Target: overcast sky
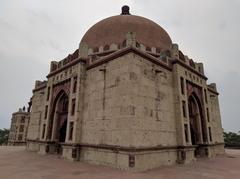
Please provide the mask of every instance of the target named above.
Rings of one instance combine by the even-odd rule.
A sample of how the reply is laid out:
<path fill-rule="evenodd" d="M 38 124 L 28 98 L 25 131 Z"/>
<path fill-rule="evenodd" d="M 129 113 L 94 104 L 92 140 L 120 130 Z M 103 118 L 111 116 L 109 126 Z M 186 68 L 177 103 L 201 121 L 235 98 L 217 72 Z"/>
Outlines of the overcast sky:
<path fill-rule="evenodd" d="M 80 41 L 86 31 L 97 22 L 104 18 L 114 15 L 120 14 L 122 5 L 126 4 L 130 6 L 132 14 L 143 16 L 148 18 L 159 24 L 168 32 L 174 43 L 178 43 L 181 50 L 191 58 L 198 62 L 203 62 L 205 66 L 205 72 L 209 79 L 208 83 L 216 82 L 218 87 L 220 104 L 223 126 L 226 131 L 240 131 L 240 125 L 239 113 L 240 109 L 240 61 L 239 57 L 240 49 L 240 0 L 157 0 L 45 0 L 0 0 L 0 98 L 0 128 L 9 128 L 10 125 L 11 113 L 17 111 L 19 107 L 26 106 L 32 94 L 32 89 L 36 80 L 44 80 L 49 71 L 50 60 L 60 60 L 77 49 Z"/>

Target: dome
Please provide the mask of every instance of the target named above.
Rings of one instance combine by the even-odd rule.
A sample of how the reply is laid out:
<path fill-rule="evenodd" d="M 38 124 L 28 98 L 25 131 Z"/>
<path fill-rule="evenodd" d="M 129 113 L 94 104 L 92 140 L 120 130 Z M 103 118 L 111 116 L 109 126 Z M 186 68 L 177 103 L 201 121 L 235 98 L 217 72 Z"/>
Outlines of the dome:
<path fill-rule="evenodd" d="M 170 49 L 172 45 L 171 39 L 166 31 L 160 26 L 156 23 L 146 18 L 134 15 L 130 15 L 128 7 L 124 6 L 122 9 L 122 14 L 120 15 L 110 17 L 103 20 L 97 23 L 89 29 L 83 37 L 80 44 L 85 42 L 89 48 L 93 48 L 107 45 L 116 44 L 121 44 L 126 38 L 126 34 L 129 32 L 136 32 L 136 41 L 141 44 L 147 47 L 154 47 L 162 49 Z"/>

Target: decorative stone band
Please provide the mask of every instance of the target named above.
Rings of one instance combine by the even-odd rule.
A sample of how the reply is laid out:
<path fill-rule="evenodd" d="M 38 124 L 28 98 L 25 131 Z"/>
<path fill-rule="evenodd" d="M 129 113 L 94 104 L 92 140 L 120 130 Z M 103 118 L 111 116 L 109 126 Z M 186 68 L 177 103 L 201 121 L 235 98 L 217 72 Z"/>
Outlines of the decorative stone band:
<path fill-rule="evenodd" d="M 97 61 L 91 64 L 92 63 L 88 63 L 87 71 L 88 70 L 94 68 L 103 64 L 110 61 L 122 56 L 131 52 L 132 52 L 143 57 L 152 62 L 163 67 L 164 68 L 170 71 L 172 70 L 171 66 L 168 64 L 159 60 L 158 58 L 154 57 L 153 56 L 143 52 L 140 50 L 134 47 L 130 46 L 115 52 L 107 56 L 103 57 Z"/>
<path fill-rule="evenodd" d="M 21 145 L 21 144 L 25 145 L 27 143 L 24 141 L 18 141 L 13 140 L 9 141 L 9 143 L 14 144 Z"/>
<path fill-rule="evenodd" d="M 84 148 L 91 148 L 100 149 L 111 150 L 116 152 L 120 151 L 127 152 L 138 152 L 151 151 L 170 150 L 178 150 L 189 149 L 198 147 L 197 145 L 183 146 L 163 146 L 145 147 L 125 147 L 112 145 L 108 145 L 98 144 L 100 145 L 92 144 L 87 144 L 69 143 L 62 143 L 60 144 L 64 146 L 68 146 L 80 148 L 86 147 Z M 39 143 L 46 144 L 55 144 L 55 142 L 45 141 L 39 141 L 31 140 L 27 140 L 27 142 Z M 215 146 L 220 145 L 224 145 L 224 143 L 217 143 L 213 144 L 204 144 L 198 145 L 201 147 Z"/>
<path fill-rule="evenodd" d="M 206 80 L 208 79 L 207 77 L 183 62 L 177 59 L 165 62 L 149 54 L 142 51 L 135 47 L 130 46 L 115 52 L 111 54 L 101 58 L 93 63 L 89 63 L 88 61 L 87 71 L 88 70 L 103 64 L 121 56 L 131 52 L 141 56 L 142 57 L 143 57 L 155 64 L 160 66 L 170 71 L 172 71 L 172 65 L 177 64 L 178 64 L 186 68 L 195 74 Z M 169 63 L 170 62 L 172 63 Z"/>
<path fill-rule="evenodd" d="M 28 115 L 29 117 L 30 113 L 25 111 L 26 112 L 22 111 L 18 112 L 20 111 L 14 113 L 11 115 L 21 114 Z"/>
<path fill-rule="evenodd" d="M 48 83 L 45 83 L 39 86 L 34 89 L 33 88 L 33 93 L 43 89 L 46 88 L 47 84 Z"/>
<path fill-rule="evenodd" d="M 192 72 L 193 73 L 201 77 L 206 80 L 208 79 L 206 76 L 200 73 L 189 66 L 181 61 L 177 59 L 176 59 L 172 61 L 172 64 L 178 64 L 186 68 Z"/>
<path fill-rule="evenodd" d="M 208 91 L 209 91 L 215 94 L 215 95 L 219 95 L 219 94 L 216 90 L 211 88 L 208 86 Z"/>
<path fill-rule="evenodd" d="M 61 72 L 66 69 L 77 64 L 81 62 L 84 63 L 86 62 L 88 58 L 78 58 L 73 61 L 64 66 L 63 67 L 56 70 L 52 72 L 50 72 L 47 76 L 47 78 L 49 78 L 54 75 L 60 72 Z"/>
<path fill-rule="evenodd" d="M 90 58 L 78 58 L 62 67 L 50 73 L 47 77 L 48 78 L 58 73 L 59 73 L 68 68 L 79 63 L 85 63 L 86 65 L 86 69 L 89 70 L 96 67 L 115 59 L 124 55 L 128 53 L 134 53 L 142 57 L 143 57 L 157 65 L 158 65 L 172 72 L 172 68 L 174 64 L 178 64 L 186 68 L 192 72 L 205 80 L 209 79 L 208 78 L 191 67 L 180 60 L 178 59 L 172 59 L 167 61 L 163 61 L 156 57 L 147 53 L 146 53 L 136 47 L 130 46 L 128 47 L 127 47 L 109 54 L 109 55 L 104 56 L 92 62 Z M 46 87 L 46 85 L 42 85 L 41 87 L 37 88 L 36 88 L 32 91 L 35 92 L 42 89 Z M 211 89 L 213 88 L 208 88 L 208 90 L 212 92 L 217 95 L 218 95 L 218 91 Z"/>
<path fill-rule="evenodd" d="M 60 68 L 59 68 L 54 71 L 50 72 L 47 76 L 47 78 L 49 78 L 54 75 L 61 72 L 66 69 L 79 63 L 85 63 L 86 65 L 86 69 L 88 70 L 96 67 L 115 59 L 124 55 L 131 52 L 145 58 L 153 63 L 162 67 L 170 71 L 172 71 L 173 67 L 173 65 L 178 64 L 184 67 L 193 73 L 206 80 L 208 79 L 204 74 L 199 72 L 195 69 L 179 59 L 171 59 L 164 61 L 159 58 L 152 55 L 141 50 L 136 47 L 132 46 L 129 46 L 116 51 L 113 51 L 107 55 L 95 59 L 88 57 L 90 58 L 79 58 L 75 59 L 69 63 L 68 63 Z M 42 86 L 34 89 L 33 92 L 40 90 L 46 87 L 45 85 Z M 219 95 L 217 91 L 209 87 L 208 90 L 212 92 L 217 95 Z"/>

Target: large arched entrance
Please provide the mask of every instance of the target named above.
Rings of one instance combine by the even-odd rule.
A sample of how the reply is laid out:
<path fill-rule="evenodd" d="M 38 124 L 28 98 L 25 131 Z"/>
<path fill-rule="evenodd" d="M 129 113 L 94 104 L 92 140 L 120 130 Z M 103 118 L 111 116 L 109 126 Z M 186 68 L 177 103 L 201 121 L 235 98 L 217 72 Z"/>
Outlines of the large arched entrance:
<path fill-rule="evenodd" d="M 189 108 L 189 113 L 190 125 L 191 139 L 192 145 L 196 145 L 200 143 L 202 138 L 200 128 L 201 125 L 200 124 L 201 122 L 200 117 L 200 111 L 199 106 L 196 100 L 192 94 L 189 98 L 188 102 Z"/>
<path fill-rule="evenodd" d="M 54 101 L 54 103 L 52 113 L 52 118 L 54 119 L 52 129 L 52 137 L 53 141 L 55 141 L 57 145 L 57 152 L 60 153 L 61 153 L 61 146 L 60 144 L 65 142 L 67 126 L 68 108 L 69 100 L 67 94 L 63 91 L 61 91 L 57 96 Z"/>
<path fill-rule="evenodd" d="M 205 141 L 206 140 L 204 128 L 204 120 L 202 107 L 201 103 L 199 99 L 195 93 L 193 93 L 189 96 L 188 101 L 189 116 L 190 124 L 190 129 L 191 139 L 192 145 L 196 145 L 195 155 L 198 156 L 200 155 L 198 150 L 200 147 Z"/>

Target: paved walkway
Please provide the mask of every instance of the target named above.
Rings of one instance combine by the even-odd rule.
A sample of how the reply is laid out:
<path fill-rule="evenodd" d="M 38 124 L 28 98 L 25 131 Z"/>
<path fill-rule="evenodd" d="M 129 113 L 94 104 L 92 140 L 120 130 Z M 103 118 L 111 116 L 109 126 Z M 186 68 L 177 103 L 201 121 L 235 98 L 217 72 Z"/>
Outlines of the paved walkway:
<path fill-rule="evenodd" d="M 72 162 L 60 159 L 55 156 L 42 156 L 32 152 L 25 151 L 23 147 L 10 147 L 0 146 L 0 179 L 129 179 L 198 179 L 202 178 L 207 179 L 240 179 L 240 150 L 226 150 L 226 155 L 219 156 L 215 159 L 202 159 L 199 161 L 192 164 L 184 165 L 178 165 L 170 167 L 165 167 L 145 172 L 140 172 L 138 173 L 122 171 L 106 167 L 91 165 L 84 163 L 76 162 Z"/>

